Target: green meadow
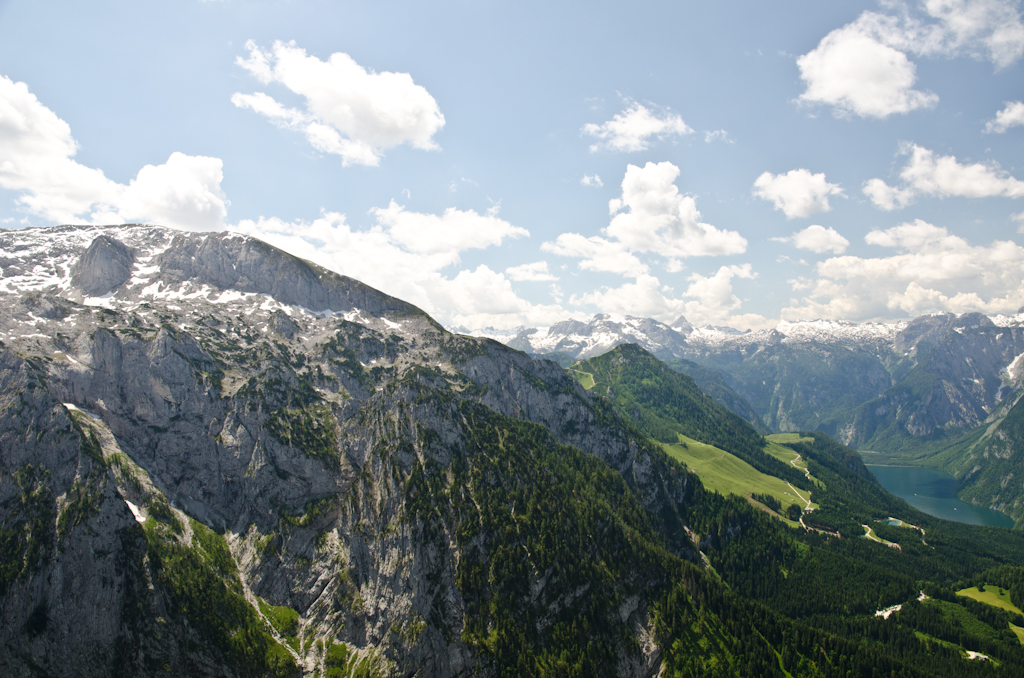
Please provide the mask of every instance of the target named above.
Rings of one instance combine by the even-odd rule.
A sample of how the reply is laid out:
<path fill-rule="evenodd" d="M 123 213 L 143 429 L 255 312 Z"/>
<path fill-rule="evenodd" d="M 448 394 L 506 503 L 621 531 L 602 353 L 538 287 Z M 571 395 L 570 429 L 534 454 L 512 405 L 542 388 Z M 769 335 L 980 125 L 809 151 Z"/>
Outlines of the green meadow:
<path fill-rule="evenodd" d="M 806 502 L 799 499 L 787 483 L 782 480 L 760 472 L 742 460 L 723 450 L 680 435 L 680 444 L 661 444 L 666 452 L 674 458 L 684 463 L 697 474 L 707 489 L 716 491 L 724 495 L 733 494 L 746 497 L 753 493 L 767 494 L 776 498 L 781 502 L 784 511 L 791 504 L 796 504 L 802 508 L 806 507 Z"/>
<path fill-rule="evenodd" d="M 591 373 L 580 370 L 571 367 L 570 370 L 578 381 L 582 385 L 584 389 L 589 390 L 596 384 L 593 376 Z"/>
<path fill-rule="evenodd" d="M 1018 615 L 1024 616 L 1023 612 L 1011 602 L 1009 591 L 1005 591 L 994 585 L 986 585 L 983 591 L 976 587 L 971 587 L 957 591 L 957 595 L 964 596 L 985 604 L 1005 610 Z"/>
<path fill-rule="evenodd" d="M 813 443 L 814 439 L 809 437 L 802 437 L 796 433 L 782 433 L 765 436 L 768 443 L 764 449 L 765 453 L 807 474 L 807 464 L 798 453 L 784 445 L 796 443 Z M 815 482 L 819 482 L 814 477 L 810 476 Z"/>

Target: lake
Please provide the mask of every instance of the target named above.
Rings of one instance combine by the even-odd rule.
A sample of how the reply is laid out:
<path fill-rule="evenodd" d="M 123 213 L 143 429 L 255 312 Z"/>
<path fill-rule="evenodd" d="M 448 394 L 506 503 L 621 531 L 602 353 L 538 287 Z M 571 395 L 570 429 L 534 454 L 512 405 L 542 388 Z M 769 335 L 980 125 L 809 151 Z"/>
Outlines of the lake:
<path fill-rule="evenodd" d="M 903 499 L 916 508 L 931 515 L 944 519 L 979 525 L 998 526 L 1012 528 L 1015 521 L 1006 514 L 967 503 L 955 497 L 955 492 L 960 483 L 955 477 L 934 468 L 867 465 L 867 467 L 887 491 Z"/>

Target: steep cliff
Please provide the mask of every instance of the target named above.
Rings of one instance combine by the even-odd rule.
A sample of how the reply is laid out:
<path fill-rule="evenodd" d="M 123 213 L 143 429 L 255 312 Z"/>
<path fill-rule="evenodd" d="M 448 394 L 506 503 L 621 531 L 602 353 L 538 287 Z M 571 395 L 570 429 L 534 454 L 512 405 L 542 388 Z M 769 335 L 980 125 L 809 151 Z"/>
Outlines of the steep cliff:
<path fill-rule="evenodd" d="M 699 485 L 553 363 L 534 360 L 490 340 L 450 335 L 416 308 L 247 238 L 221 234 L 188 234 L 139 226 L 115 228 L 70 228 L 2 233 L 0 394 L 8 400 L 0 426 L 0 460 L 6 473 L 0 492 L 4 531 L 3 663 L 15 674 L 142 675 L 158 670 L 178 675 L 258 675 L 323 669 L 440 676 L 496 674 L 513 658 L 535 663 L 576 651 L 571 661 L 595 674 L 650 676 L 660 664 L 651 608 L 680 567 L 697 556 L 687 531 L 686 507 Z M 495 631 L 534 618 L 515 648 L 493 644 Z M 203 608 L 203 597 L 220 601 L 215 615 Z M 597 505 L 612 518 L 593 522 Z"/>

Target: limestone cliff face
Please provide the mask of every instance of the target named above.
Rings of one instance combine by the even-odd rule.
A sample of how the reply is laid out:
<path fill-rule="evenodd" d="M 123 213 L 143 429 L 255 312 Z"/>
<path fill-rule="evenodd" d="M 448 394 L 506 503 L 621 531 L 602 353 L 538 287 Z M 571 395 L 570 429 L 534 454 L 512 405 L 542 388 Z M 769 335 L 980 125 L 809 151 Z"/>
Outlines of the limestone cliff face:
<path fill-rule="evenodd" d="M 999 327 L 982 314 L 965 314 L 957 316 L 947 314 L 921 318 L 911 323 L 897 337 L 895 346 L 899 352 L 891 364 L 895 384 L 878 398 L 866 402 L 854 411 L 849 420 L 847 443 L 885 449 L 909 439 L 933 440 L 939 437 L 959 433 L 981 425 L 998 412 L 1004 400 L 1013 390 L 1005 370 L 1024 350 L 1024 329 L 1017 327 Z"/>
<path fill-rule="evenodd" d="M 554 627 L 620 598 L 630 604 L 598 614 L 607 626 L 605 674 L 641 677 L 658 673 L 660 650 L 653 638 L 650 589 L 668 582 L 667 572 L 649 568 L 579 587 L 572 575 L 578 566 L 608 573 L 632 561 L 606 545 L 626 542 L 568 526 L 570 538 L 583 540 L 572 559 L 531 550 L 532 537 L 499 537 L 501 524 L 546 498 L 537 494 L 545 478 L 564 478 L 547 493 L 610 467 L 622 489 L 611 504 L 636 500 L 648 516 L 638 530 L 657 529 L 676 558 L 696 559 L 685 521 L 694 483 L 552 362 L 537 361 L 492 341 L 448 334 L 416 308 L 248 238 L 219 234 L 183 234 L 142 226 L 117 229 L 73 228 L 0 234 L 4 260 L 0 364 L 0 515 L 5 543 L 17 545 L 3 559 L 1 664 L 13 675 L 97 675 L 291 675 L 335 668 L 381 675 L 466 676 L 494 673 L 496 652 L 487 642 L 496 609 L 481 602 L 492 598 L 535 619 L 526 642 L 549 643 Z M 523 592 L 479 574 L 503 562 L 526 578 Z M 193 595 L 220 601 L 212 617 Z M 41 268 L 53 271 L 49 282 L 25 277 Z M 607 463 L 579 476 L 591 458 Z"/>
<path fill-rule="evenodd" d="M 72 268 L 72 284 L 79 288 L 89 296 L 96 297 L 113 292 L 130 278 L 134 260 L 134 253 L 123 243 L 109 236 L 100 236 L 96 237 Z"/>

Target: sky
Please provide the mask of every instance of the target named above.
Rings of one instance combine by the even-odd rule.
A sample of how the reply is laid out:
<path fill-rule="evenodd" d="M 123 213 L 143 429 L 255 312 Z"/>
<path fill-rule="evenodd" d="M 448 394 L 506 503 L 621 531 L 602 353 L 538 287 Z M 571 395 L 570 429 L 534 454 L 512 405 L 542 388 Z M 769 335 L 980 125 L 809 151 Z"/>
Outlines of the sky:
<path fill-rule="evenodd" d="M 244 232 L 418 305 L 448 327 L 540 327 L 601 312 L 751 329 L 770 328 L 781 320 L 889 321 L 938 311 L 1012 314 L 1024 305 L 1024 24 L 1014 0 L 622 2 L 245 0 L 105 1 L 0 0 L 0 227 L 11 229 L 73 223 L 156 223 L 182 229 Z"/>

